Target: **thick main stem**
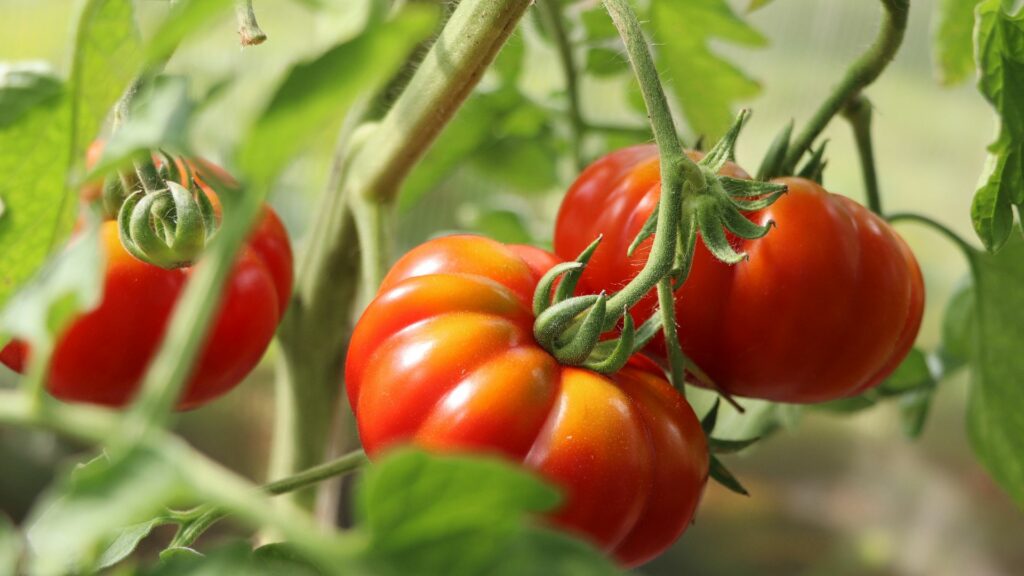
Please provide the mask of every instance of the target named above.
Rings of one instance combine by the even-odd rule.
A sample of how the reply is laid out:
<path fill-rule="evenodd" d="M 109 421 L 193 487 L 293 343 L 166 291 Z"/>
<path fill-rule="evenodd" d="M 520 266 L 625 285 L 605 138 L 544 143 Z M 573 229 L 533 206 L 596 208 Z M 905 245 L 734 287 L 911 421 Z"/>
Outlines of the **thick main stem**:
<path fill-rule="evenodd" d="M 375 129 L 362 139 L 350 158 L 340 158 L 335 162 L 336 173 L 313 229 L 310 250 L 300 267 L 295 296 L 280 331 L 283 363 L 278 381 L 279 403 L 271 478 L 287 477 L 322 461 L 341 385 L 347 335 L 356 294 L 354 282 L 338 282 L 338 278 L 354 278 L 359 274 L 361 254 L 351 200 L 358 195 L 362 201 L 380 204 L 373 209 L 384 210 L 395 198 L 403 180 L 471 92 L 524 13 L 532 0 L 462 0 L 401 95 Z M 301 490 L 294 494 L 300 504 L 312 507 L 313 491 Z M 382 255 L 382 246 L 371 246 L 369 252 Z M 369 264 L 379 270 L 383 256 Z M 371 232 L 367 238 L 380 236 Z"/>
<path fill-rule="evenodd" d="M 676 238 L 678 232 L 685 184 L 689 184 L 692 190 L 702 190 L 706 185 L 705 178 L 699 166 L 687 157 L 679 140 L 668 103 L 646 40 L 636 15 L 626 0 L 602 0 L 625 44 L 629 58 L 639 82 L 660 154 L 661 188 L 657 226 L 651 253 L 642 270 L 627 285 L 608 300 L 607 310 L 621 310 L 631 308 L 671 271 L 675 256 Z M 608 321 L 613 324 L 618 320 L 611 316 Z"/>
<path fill-rule="evenodd" d="M 851 99 L 857 96 L 868 86 L 876 80 L 895 56 L 904 38 L 909 12 L 910 0 L 881 0 L 884 8 L 884 15 L 879 34 L 873 44 L 852 65 L 839 83 L 796 138 L 789 149 L 783 166 L 786 174 L 792 174 L 800 160 L 835 115 L 839 113 Z"/>

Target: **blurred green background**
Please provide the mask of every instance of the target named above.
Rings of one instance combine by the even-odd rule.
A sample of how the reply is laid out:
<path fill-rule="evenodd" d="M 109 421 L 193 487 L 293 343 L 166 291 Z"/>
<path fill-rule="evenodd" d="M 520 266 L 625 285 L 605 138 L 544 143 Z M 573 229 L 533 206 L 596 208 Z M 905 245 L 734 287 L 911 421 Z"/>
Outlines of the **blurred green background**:
<path fill-rule="evenodd" d="M 807 411 L 800 423 L 728 462 L 753 495 L 745 499 L 710 484 L 695 525 L 672 551 L 642 570 L 647 574 L 872 575 L 987 576 L 1024 574 L 1024 516 L 986 475 L 968 452 L 963 419 L 966 379 L 962 374 L 944 382 L 922 438 L 915 442 L 903 438 L 896 406 L 882 406 L 847 418 Z M 887 211 L 913 210 L 932 216 L 974 241 L 969 218 L 970 201 L 994 127 L 993 117 L 973 86 L 942 89 L 934 79 L 929 50 L 930 22 L 935 1 L 915 0 L 906 42 L 894 65 L 868 93 L 876 105 L 875 127 L 879 169 Z M 738 161 L 753 170 L 775 132 L 790 119 L 804 120 L 841 74 L 847 63 L 870 43 L 881 10 L 873 1 L 779 0 L 748 18 L 771 42 L 760 51 L 715 46 L 764 85 L 763 95 L 749 103 L 755 114 L 740 142 Z M 358 29 L 363 1 L 324 1 L 320 12 L 291 1 L 255 1 L 268 43 L 258 48 L 240 50 L 230 21 L 205 31 L 175 57 L 168 70 L 189 74 L 198 93 L 234 77 L 236 81 L 204 110 L 192 140 L 213 160 L 227 157 L 247 119 L 257 111 L 285 67 Z M 485 170 L 461 170 L 398 215 L 394 236 L 396 253 L 442 230 L 480 230 L 505 239 L 547 242 L 562 189 L 571 181 L 572 171 L 560 171 L 561 185 L 525 197 L 491 183 Z M 272 368 L 268 361 L 227 398 L 180 418 L 179 429 L 196 446 L 253 478 L 262 478 L 272 425 Z M 41 59 L 65 72 L 74 1 L 68 0 L 0 0 L 0 60 Z M 59 466 L 67 465 L 76 449 L 46 434 L 4 429 L 0 431 L 0 511 L 19 519 Z M 942 308 L 966 273 L 966 264 L 943 238 L 909 224 L 900 228 L 918 255 L 925 272 L 929 303 L 918 345 L 929 350 L 938 344 Z M 299 246 L 327 172 L 330 134 L 324 144 L 292 166 L 273 198 Z M 825 179 L 830 189 L 861 199 L 862 188 L 849 127 L 838 121 L 828 131 L 831 161 Z M 637 124 L 640 120 L 607 85 L 588 80 L 584 85 L 586 115 L 593 119 Z M 560 80 L 554 58 L 531 57 L 523 83 L 529 93 L 557 90 Z M 139 1 L 144 29 L 166 10 L 164 2 Z M 0 367 L 0 386 L 14 379 Z M 665 78 L 669 86 L 686 79 Z"/>

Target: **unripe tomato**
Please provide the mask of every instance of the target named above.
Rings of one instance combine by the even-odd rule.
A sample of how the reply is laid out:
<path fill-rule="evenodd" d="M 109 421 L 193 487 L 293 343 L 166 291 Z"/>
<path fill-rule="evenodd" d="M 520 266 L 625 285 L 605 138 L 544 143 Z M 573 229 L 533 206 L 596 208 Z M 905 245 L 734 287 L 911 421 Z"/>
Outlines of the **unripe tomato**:
<path fill-rule="evenodd" d="M 106 256 L 103 297 L 98 307 L 73 321 L 57 341 L 49 367 L 46 384 L 48 392 L 61 400 L 120 406 L 130 401 L 141 383 L 144 372 L 163 339 L 171 313 L 193 268 L 189 267 L 168 270 L 140 261 L 127 252 L 119 240 L 117 222 L 109 221 L 101 225 L 101 246 Z M 292 257 L 290 242 L 279 217 L 266 206 L 225 285 L 219 310 L 178 404 L 179 409 L 195 408 L 231 390 L 256 366 L 272 339 L 292 292 Z M 24 370 L 29 349 L 23 342 L 13 341 L 0 352 L 0 362 L 17 371 Z"/>
<path fill-rule="evenodd" d="M 557 260 L 539 249 L 505 245 L 479 236 L 452 236 L 429 241 L 405 255 L 389 272 L 377 295 L 356 326 L 348 354 L 345 374 L 348 394 L 367 453 L 374 457 L 397 443 L 411 442 L 433 450 L 485 452 L 517 461 L 563 489 L 565 501 L 550 521 L 584 536 L 628 565 L 640 564 L 664 550 L 682 533 L 692 518 L 708 474 L 708 450 L 700 425 L 691 408 L 655 365 L 638 357 L 615 375 L 606 376 L 584 369 L 561 365 L 533 339 L 531 298 L 540 276 Z"/>
<path fill-rule="evenodd" d="M 911 349 L 922 319 L 924 298 L 923 278 L 915 258 L 901 237 L 882 219 L 850 199 L 827 192 L 815 182 L 799 178 L 778 179 L 790 190 L 771 207 L 748 216 L 761 225 L 773 220 L 777 226 L 762 240 L 734 240 L 734 247 L 749 254 L 749 260 L 731 267 L 717 260 L 698 242 L 689 277 L 675 297 L 681 347 L 723 390 L 736 395 L 799 403 L 819 402 L 858 394 L 884 381 Z M 601 233 L 605 237 L 579 283 L 583 291 L 613 290 L 629 281 L 643 267 L 651 242 L 646 242 L 631 259 L 625 252 L 658 201 L 660 190 L 657 149 L 642 145 L 605 156 L 587 169 L 570 189 L 559 212 L 554 241 L 556 253 L 563 258 L 574 257 Z M 646 319 L 657 304 L 652 292 L 633 311 L 638 320 Z M 745 176 L 737 166 L 727 164 L 722 173 L 735 177 Z M 664 355 L 664 344 L 660 340 L 651 346 L 652 353 Z"/>

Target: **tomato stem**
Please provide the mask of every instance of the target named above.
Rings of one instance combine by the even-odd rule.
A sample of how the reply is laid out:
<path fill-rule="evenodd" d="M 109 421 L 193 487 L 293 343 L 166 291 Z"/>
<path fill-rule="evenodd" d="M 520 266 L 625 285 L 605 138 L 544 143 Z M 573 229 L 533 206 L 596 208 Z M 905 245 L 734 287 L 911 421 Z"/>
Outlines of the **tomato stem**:
<path fill-rule="evenodd" d="M 266 41 L 267 37 L 265 33 L 260 27 L 256 19 L 251 0 L 236 0 L 235 5 L 240 41 L 242 46 L 252 46 L 261 44 Z"/>
<path fill-rule="evenodd" d="M 657 289 L 663 334 L 670 364 L 670 374 L 672 384 L 681 394 L 685 394 L 685 372 L 686 368 L 678 337 L 673 286 L 673 280 L 668 276 L 659 281 Z"/>
<path fill-rule="evenodd" d="M 790 146 L 783 165 L 785 174 L 792 174 L 800 160 L 836 114 L 842 111 L 845 106 L 878 78 L 897 53 L 905 36 L 911 0 L 881 0 L 884 8 L 884 13 L 880 31 L 874 42 L 851 66 L 830 95 L 812 117 Z"/>
<path fill-rule="evenodd" d="M 861 165 L 868 207 L 876 214 L 883 215 L 883 210 L 877 172 L 871 131 L 873 111 L 871 102 L 864 95 L 859 95 L 849 102 L 842 113 L 850 123 L 853 130 Z"/>
<path fill-rule="evenodd" d="M 889 215 L 886 219 L 890 222 L 894 223 L 902 221 L 907 221 L 916 222 L 930 227 L 944 236 L 957 246 L 962 251 L 969 262 L 973 262 L 978 252 L 975 248 L 970 245 L 966 240 L 949 227 L 941 223 L 936 220 L 921 214 L 913 213 L 898 213 Z"/>

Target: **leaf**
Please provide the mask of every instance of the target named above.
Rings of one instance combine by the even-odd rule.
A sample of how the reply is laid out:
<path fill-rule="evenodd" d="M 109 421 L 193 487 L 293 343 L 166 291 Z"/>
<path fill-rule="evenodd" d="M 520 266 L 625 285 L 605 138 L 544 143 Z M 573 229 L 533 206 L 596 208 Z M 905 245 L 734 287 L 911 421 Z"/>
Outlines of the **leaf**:
<path fill-rule="evenodd" d="M 73 475 L 42 498 L 33 509 L 29 520 L 28 540 L 31 552 L 30 563 L 34 574 L 44 575 L 77 572 L 76 568 L 89 568 L 125 527 L 148 521 L 191 494 L 178 470 L 160 455 L 146 448 L 140 448 L 112 461 L 95 461 L 77 470 Z"/>
<path fill-rule="evenodd" d="M 396 72 L 414 46 L 433 31 L 437 15 L 436 11 L 421 5 L 410 5 L 389 22 L 371 27 L 355 39 L 335 46 L 314 60 L 297 65 L 292 69 L 251 131 L 239 153 L 239 162 L 243 172 L 257 182 L 270 184 L 290 159 L 308 145 L 312 138 L 328 130 L 336 130 L 350 106 L 363 94 L 376 92 Z"/>
<path fill-rule="evenodd" d="M 715 455 L 710 455 L 710 461 L 709 476 L 718 483 L 729 490 L 737 494 L 749 497 L 749 493 L 739 481 L 721 462 Z"/>
<path fill-rule="evenodd" d="M 162 76 L 142 89 L 135 97 L 129 118 L 110 138 L 104 147 L 101 157 L 89 176 L 90 180 L 98 178 L 133 157 L 147 155 L 154 149 L 165 149 L 179 153 L 187 151 L 189 119 L 195 107 L 189 96 L 189 80 L 182 76 Z"/>
<path fill-rule="evenodd" d="M 1019 186 L 1024 179 L 1024 116 L 1020 112 L 1019 103 L 1024 96 L 1024 9 L 1012 16 L 1003 10 L 1000 0 L 985 0 L 978 6 L 977 49 L 977 59 L 980 72 L 979 89 L 995 109 L 1000 119 L 999 136 L 990 146 L 981 186 L 976 192 L 972 206 L 972 220 L 976 231 L 987 249 L 994 252 L 1006 242 L 1014 225 L 1013 206 L 1021 207 L 1024 203 L 1024 187 Z"/>
<path fill-rule="evenodd" d="M 13 65 L 0 62 L 0 129 L 12 125 L 37 105 L 44 104 L 61 95 L 63 83 L 54 76 L 46 63 L 27 62 Z"/>
<path fill-rule="evenodd" d="M 753 12 L 762 8 L 773 2 L 775 0 L 750 0 L 747 10 L 749 12 Z"/>
<path fill-rule="evenodd" d="M 155 518 L 150 520 L 129 526 L 121 530 L 100 556 L 97 562 L 97 568 L 103 568 L 110 567 L 128 557 L 136 548 L 141 541 L 147 537 L 156 526 L 166 523 L 163 518 Z"/>
<path fill-rule="evenodd" d="M 4 176 L 0 181 L 0 199 L 5 207 L 0 223 L 0 250 L 5 255 L 0 261 L 0 307 L 4 304 L 14 291 L 36 272 L 50 253 L 70 232 L 74 217 L 75 202 L 67 200 L 65 181 L 68 168 L 67 155 L 71 145 L 71 114 L 65 89 L 54 91 L 61 82 L 35 65 L 15 65 L 0 68 L 0 101 L 20 102 L 21 113 L 3 112 L 10 122 L 0 125 L 0 171 Z"/>
<path fill-rule="evenodd" d="M 900 395 L 912 390 L 936 385 L 935 379 L 927 363 L 927 357 L 921 350 L 914 348 L 893 372 L 877 389 L 878 393 L 883 396 Z"/>
<path fill-rule="evenodd" d="M 585 72 L 598 77 L 608 77 L 620 75 L 630 70 L 630 65 L 626 56 L 618 50 L 604 47 L 596 47 L 587 52 Z"/>
<path fill-rule="evenodd" d="M 80 16 L 73 68 L 70 82 L 76 109 L 77 122 L 72 158 L 75 163 L 83 156 L 90 142 L 97 137 L 101 124 L 107 116 L 111 107 L 121 96 L 129 84 L 138 73 L 142 63 L 141 44 L 134 20 L 133 3 L 120 0 L 92 0 L 86 3 Z"/>
<path fill-rule="evenodd" d="M 932 39 L 934 58 L 940 80 L 944 85 L 955 85 L 964 81 L 973 73 L 974 65 L 972 34 L 974 26 L 974 9 L 980 0 L 939 0 L 934 15 L 932 34 Z"/>
<path fill-rule="evenodd" d="M 29 341 L 38 349 L 50 349 L 49 345 L 68 322 L 81 311 L 97 306 L 102 296 L 104 259 L 99 240 L 99 222 L 91 221 L 86 223 L 84 232 L 63 251 L 59 253 L 21 290 L 12 298 L 9 304 L 0 314 L 0 332 L 18 336 Z"/>
<path fill-rule="evenodd" d="M 953 295 L 947 305 L 943 319 L 942 330 L 942 341 L 939 355 L 943 362 L 943 371 L 948 373 L 966 364 L 970 357 L 971 340 L 974 329 L 973 323 L 975 306 L 973 289 L 971 283 L 966 283 Z"/>
<path fill-rule="evenodd" d="M 0 574 L 14 574 L 18 573 L 18 567 L 22 549 L 23 548 L 21 537 L 16 528 L 5 516 L 0 515 Z"/>
<path fill-rule="evenodd" d="M 274 543 L 261 546 L 253 551 L 253 561 L 269 574 L 295 576 L 318 576 L 323 573 L 319 570 L 304 557 L 297 553 L 288 543 Z"/>
<path fill-rule="evenodd" d="M 179 549 L 174 553 L 161 556 L 161 560 L 156 567 L 141 572 L 140 576 L 219 576 L 234 575 L 257 576 L 305 576 L 319 572 L 306 572 L 293 564 L 289 565 L 272 560 L 268 562 L 253 552 L 247 542 L 236 542 L 216 548 L 205 555 L 186 549 Z"/>
<path fill-rule="evenodd" d="M 651 0 L 650 17 L 654 38 L 659 45 L 658 62 L 694 133 L 716 140 L 727 130 L 734 120 L 733 103 L 751 98 L 759 93 L 760 87 L 736 66 L 713 53 L 708 45 L 713 41 L 722 41 L 748 46 L 764 46 L 767 42 L 761 34 L 733 13 L 726 0 Z"/>
<path fill-rule="evenodd" d="M 411 450 L 398 450 L 368 470 L 358 495 L 357 512 L 370 539 L 368 558 L 372 566 L 387 574 L 414 574 L 454 576 L 484 574 L 542 574 L 556 576 L 566 574 L 616 574 L 608 561 L 588 545 L 528 524 L 530 515 L 552 508 L 559 501 L 557 492 L 529 473 L 501 460 L 477 457 L 438 457 Z"/>
<path fill-rule="evenodd" d="M 1020 506 L 1024 508 L 1024 385 L 1024 357 L 1021 353 L 1021 344 L 1024 340 L 1024 240 L 1015 237 L 996 255 L 977 253 L 973 259 L 974 285 L 975 295 L 970 348 L 971 382 L 968 405 L 968 433 L 974 452 L 996 480 Z"/>

